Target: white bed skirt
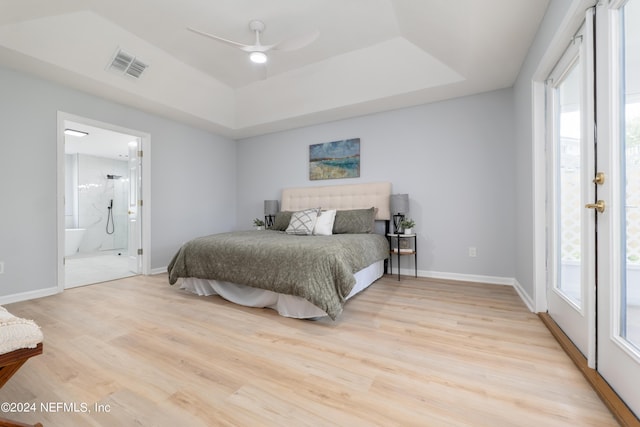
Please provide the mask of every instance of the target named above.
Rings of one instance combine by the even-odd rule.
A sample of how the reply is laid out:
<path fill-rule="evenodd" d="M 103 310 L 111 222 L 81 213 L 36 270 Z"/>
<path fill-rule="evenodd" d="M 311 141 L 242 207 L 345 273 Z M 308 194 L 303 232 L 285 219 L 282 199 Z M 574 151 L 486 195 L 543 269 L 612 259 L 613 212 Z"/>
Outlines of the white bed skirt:
<path fill-rule="evenodd" d="M 237 304 L 251 307 L 270 308 L 276 310 L 281 316 L 296 318 L 315 318 L 327 316 L 326 312 L 301 297 L 276 293 L 272 291 L 249 287 L 245 285 L 195 278 L 184 278 L 179 288 L 187 290 L 201 296 L 218 295 L 225 299 Z M 384 261 L 379 261 L 355 273 L 356 283 L 347 298 L 348 299 L 365 289 L 384 274 Z"/>

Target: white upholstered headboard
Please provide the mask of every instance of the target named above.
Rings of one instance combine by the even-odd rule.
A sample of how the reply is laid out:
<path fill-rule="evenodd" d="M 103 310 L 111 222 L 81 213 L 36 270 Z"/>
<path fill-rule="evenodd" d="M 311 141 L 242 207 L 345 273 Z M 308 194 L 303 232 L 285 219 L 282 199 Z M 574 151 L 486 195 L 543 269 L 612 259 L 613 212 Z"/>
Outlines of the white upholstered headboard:
<path fill-rule="evenodd" d="M 376 217 L 377 220 L 389 220 L 391 216 L 389 202 L 391 191 L 391 183 L 387 182 L 375 183 L 340 185 L 312 187 L 288 188 L 282 190 L 281 211 L 296 211 L 311 208 L 319 207 L 323 209 L 335 209 L 339 210 L 356 209 L 375 207 L 378 209 Z"/>

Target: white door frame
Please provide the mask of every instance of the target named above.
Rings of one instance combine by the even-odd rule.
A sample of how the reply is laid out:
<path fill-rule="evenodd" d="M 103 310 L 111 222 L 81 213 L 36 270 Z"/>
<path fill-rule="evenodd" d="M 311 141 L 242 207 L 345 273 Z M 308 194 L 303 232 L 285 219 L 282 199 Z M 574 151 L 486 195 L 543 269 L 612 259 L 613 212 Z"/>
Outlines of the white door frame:
<path fill-rule="evenodd" d="M 142 196 L 143 204 L 141 208 L 142 234 L 142 275 L 150 275 L 150 258 L 151 236 L 150 211 L 151 203 L 150 174 L 151 134 L 100 121 L 64 112 L 58 110 L 57 117 L 57 243 L 57 281 L 58 293 L 65 290 L 65 268 L 64 264 L 65 242 L 65 144 L 64 125 L 65 121 L 71 121 L 105 129 L 116 132 L 132 135 L 140 138 L 143 153 L 142 164 Z"/>
<path fill-rule="evenodd" d="M 584 24 L 577 34 L 573 36 L 566 50 L 549 77 L 554 80 L 549 82 L 547 96 L 547 171 L 548 185 L 546 206 L 547 210 L 547 294 L 548 312 L 587 358 L 588 366 L 594 368 L 596 364 L 595 321 L 595 214 L 583 208 L 586 203 L 591 203 L 595 196 L 595 184 L 591 184 L 591 179 L 595 176 L 594 163 L 594 133 L 595 125 L 594 110 L 595 92 L 594 94 L 593 29 L 594 11 L 591 7 L 585 15 Z M 564 76 L 571 68 L 574 73 L 579 73 L 581 86 L 579 90 L 582 95 L 579 107 L 581 117 L 580 144 L 580 194 L 577 208 L 580 219 L 581 251 L 580 270 L 580 302 L 571 300 L 565 292 L 559 273 L 569 267 L 559 262 L 558 244 L 561 237 L 558 233 L 557 212 L 559 208 L 558 201 L 558 161 L 560 141 L 555 139 L 559 132 L 556 105 L 556 87 L 564 81 Z"/>
<path fill-rule="evenodd" d="M 532 125 L 533 137 L 532 141 L 533 167 L 533 201 L 534 219 L 533 236 L 534 294 L 533 299 L 535 312 L 547 312 L 547 259 L 546 236 L 547 231 L 546 216 L 546 194 L 548 186 L 546 174 L 546 164 L 547 160 L 545 148 L 546 140 L 546 108 L 545 81 L 566 49 L 567 43 L 584 22 L 586 10 L 595 5 L 598 0 L 573 0 L 570 7 L 535 71 L 532 80 Z"/>
<path fill-rule="evenodd" d="M 620 64 L 620 42 L 617 37 L 621 30 L 619 9 L 625 5 L 626 0 L 613 0 L 605 7 L 598 8 L 600 30 L 606 37 L 600 38 L 598 72 L 601 80 L 598 86 L 598 99 L 605 100 L 599 110 L 598 131 L 599 147 L 598 159 L 599 163 L 598 169 L 607 175 L 605 183 L 599 191 L 598 198 L 606 201 L 607 209 L 598 225 L 599 250 L 602 254 L 598 263 L 598 352 L 599 356 L 598 371 L 635 414 L 640 414 L 640 396 L 637 385 L 639 376 L 640 356 L 630 343 L 619 336 L 620 320 L 620 287 L 624 268 L 622 264 L 623 252 L 620 246 L 623 222 L 621 219 L 626 207 L 626 201 L 623 195 L 624 183 L 618 172 L 624 158 L 619 126 L 621 114 L 619 107 L 621 100 L 621 76 L 611 64 Z"/>
<path fill-rule="evenodd" d="M 616 76 L 611 74 L 610 64 L 615 63 L 616 58 L 610 56 L 614 51 L 608 26 L 613 22 L 603 17 L 609 10 L 623 5 L 625 0 L 598 1 L 574 0 L 558 31 L 534 75 L 532 84 L 533 118 L 534 228 L 534 299 L 536 312 L 547 312 L 546 283 L 546 239 L 545 206 L 546 202 L 545 137 L 545 104 L 544 81 L 565 47 L 569 35 L 577 29 L 578 23 L 583 18 L 585 10 L 597 3 L 596 13 L 600 15 L 597 31 L 601 34 L 597 39 L 597 78 L 601 80 L 597 88 L 597 99 L 604 102 L 599 107 L 597 132 L 599 140 L 612 144 L 616 144 L 611 123 L 618 123 L 617 119 L 606 105 L 615 105 L 611 98 L 614 94 Z M 618 228 L 611 217 L 617 215 L 622 202 L 618 192 L 612 186 L 616 179 L 610 176 L 598 190 L 598 199 L 603 199 L 607 204 L 607 209 L 598 223 L 598 246 L 604 253 L 599 254 L 599 260 L 606 260 L 612 268 L 607 271 L 599 267 L 598 306 L 598 357 L 597 372 L 631 408 L 640 408 L 640 396 L 637 392 L 637 370 L 631 375 L 623 366 L 629 359 L 636 364 L 640 363 L 640 358 L 626 348 L 626 344 L 617 338 L 617 328 L 615 316 L 611 321 L 609 311 L 617 303 L 616 286 L 611 285 L 618 279 L 620 266 L 614 261 L 618 256 L 615 247 L 603 246 L 602 242 L 609 241 Z M 610 175 L 618 161 L 616 150 L 603 150 L 601 141 L 598 158 L 598 170 Z M 605 346 L 610 346 L 616 350 L 616 354 L 610 354 Z"/>

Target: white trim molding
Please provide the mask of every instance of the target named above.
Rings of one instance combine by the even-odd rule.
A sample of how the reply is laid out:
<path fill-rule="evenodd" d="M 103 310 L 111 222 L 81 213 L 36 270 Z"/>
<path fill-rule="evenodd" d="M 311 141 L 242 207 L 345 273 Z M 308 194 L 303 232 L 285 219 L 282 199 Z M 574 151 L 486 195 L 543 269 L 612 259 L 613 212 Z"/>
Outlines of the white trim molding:
<path fill-rule="evenodd" d="M 149 275 L 156 275 L 160 274 L 167 273 L 168 268 L 167 266 L 163 266 L 165 267 L 155 268 L 150 270 Z"/>
<path fill-rule="evenodd" d="M 508 277 L 492 276 L 454 273 L 418 270 L 418 277 L 445 280 L 486 284 L 512 286 L 526 306 L 532 312 L 537 312 L 533 300 L 515 278 Z M 408 268 L 401 268 L 400 274 L 413 277 L 416 270 Z M 397 277 L 397 268 L 394 273 Z"/>
<path fill-rule="evenodd" d="M 465 282 L 508 286 L 512 286 L 530 311 L 535 313 L 533 302 L 531 298 L 524 290 L 515 278 L 465 274 L 418 270 L 418 277 Z M 45 289 L 0 297 L 0 305 L 8 304 L 53 295 L 59 293 L 58 286 Z M 163 267 L 155 268 L 149 271 L 150 275 L 167 274 L 167 266 Z M 401 275 L 410 276 L 414 276 L 416 270 L 404 268 L 400 270 Z M 397 275 L 397 269 L 394 274 Z"/>
<path fill-rule="evenodd" d="M 0 305 L 10 304 L 13 303 L 30 300 L 50 296 L 59 293 L 59 289 L 58 286 L 57 286 L 25 292 L 7 295 L 0 297 Z"/>
<path fill-rule="evenodd" d="M 545 116 L 546 112 L 545 101 L 545 82 L 551 72 L 567 47 L 567 40 L 571 39 L 584 20 L 586 10 L 596 5 L 597 0 L 573 0 L 569 8 L 545 52 L 540 60 L 532 78 L 531 86 L 532 96 L 532 166 L 534 175 L 532 192 L 534 211 L 533 238 L 533 277 L 534 297 L 531 301 L 535 312 L 547 312 L 547 286 L 546 231 L 547 224 L 546 201 L 547 180 L 546 173 L 546 153 L 545 149 L 546 139 Z"/>
<path fill-rule="evenodd" d="M 475 275 L 469 274 L 453 273 L 433 271 L 428 271 L 418 270 L 418 277 L 468 282 L 499 285 L 513 286 L 515 280 L 514 278 L 494 276 Z M 401 275 L 414 276 L 415 274 L 415 270 L 402 268 L 400 271 Z M 397 274 L 397 269 L 394 269 L 396 276 Z"/>
<path fill-rule="evenodd" d="M 536 308 L 534 301 L 526 292 L 519 282 L 515 278 L 514 280 L 513 287 L 529 310 L 534 313 L 539 312 Z"/>
<path fill-rule="evenodd" d="M 57 236 L 58 248 L 57 263 L 57 276 L 58 292 L 63 292 L 65 288 L 64 249 L 65 220 L 64 222 L 65 202 L 64 169 L 65 165 L 64 160 L 65 151 L 64 125 L 65 121 L 72 121 L 117 132 L 124 133 L 140 138 L 139 150 L 143 151 L 142 164 L 142 193 L 140 198 L 143 202 L 141 207 L 142 229 L 142 269 L 141 274 L 145 275 L 149 274 L 151 262 L 151 159 L 151 135 L 148 133 L 93 119 L 76 115 L 58 110 L 57 116 L 57 227 L 58 231 Z"/>
<path fill-rule="evenodd" d="M 495 276 L 476 275 L 468 274 L 418 270 L 418 277 L 445 280 L 476 283 L 497 285 L 512 286 L 518 294 L 530 311 L 534 312 L 532 299 L 527 294 L 515 278 Z M 400 268 L 400 275 L 413 277 L 415 274 L 415 270 L 411 268 Z M 150 274 L 154 275 L 167 273 L 167 266 L 151 270 Z M 397 276 L 397 269 L 388 276 Z"/>

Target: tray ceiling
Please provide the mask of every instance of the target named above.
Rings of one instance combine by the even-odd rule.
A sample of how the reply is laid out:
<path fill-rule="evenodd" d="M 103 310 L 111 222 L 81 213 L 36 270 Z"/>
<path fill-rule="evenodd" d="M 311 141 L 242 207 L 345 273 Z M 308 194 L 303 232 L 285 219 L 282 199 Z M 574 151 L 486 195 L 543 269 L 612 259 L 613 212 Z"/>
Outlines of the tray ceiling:
<path fill-rule="evenodd" d="M 512 86 L 546 9 L 549 0 L 418 0 L 183 0 L 179 1 L 136 0 L 0 0 L 0 65 L 32 73 L 90 93 L 237 138 L 493 90 Z M 317 40 L 298 51 L 268 51 L 269 61 L 264 66 L 251 63 L 246 52 L 187 31 L 188 26 L 251 45 L 255 39 L 247 24 L 253 19 L 260 19 L 267 25 L 261 39 L 265 45 L 317 30 L 321 33 Z M 120 48 L 149 66 L 138 80 L 112 71 L 108 66 Z"/>

